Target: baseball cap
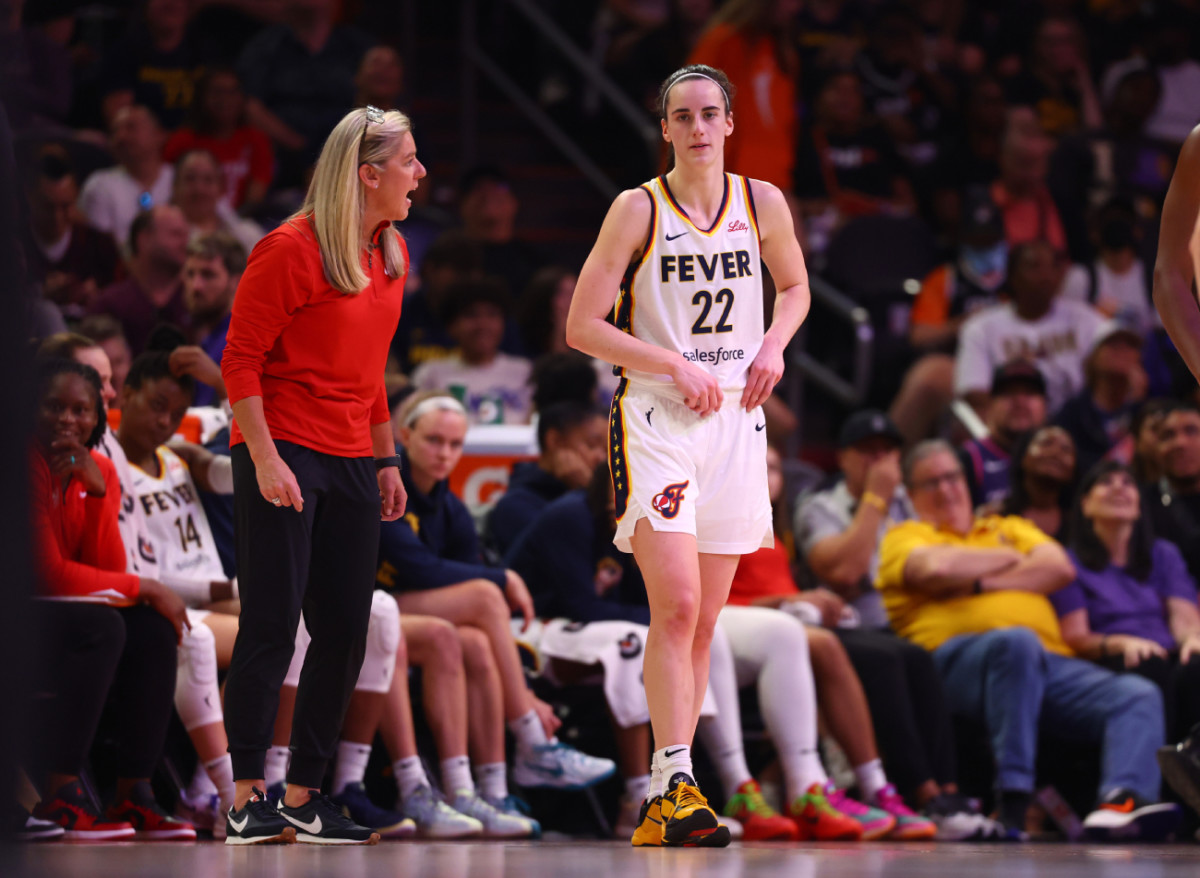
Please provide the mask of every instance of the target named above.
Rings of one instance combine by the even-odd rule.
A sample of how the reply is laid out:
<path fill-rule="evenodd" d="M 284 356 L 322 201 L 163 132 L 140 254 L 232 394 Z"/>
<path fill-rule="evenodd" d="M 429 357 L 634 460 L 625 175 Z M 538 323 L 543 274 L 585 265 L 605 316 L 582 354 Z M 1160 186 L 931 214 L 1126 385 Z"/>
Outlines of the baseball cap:
<path fill-rule="evenodd" d="M 1004 393 L 1012 386 L 1018 384 L 1030 387 L 1042 396 L 1046 396 L 1046 385 L 1045 378 L 1036 364 L 1029 360 L 1023 359 L 1016 359 L 998 366 L 993 372 L 991 391 L 992 395 L 999 395 Z"/>
<path fill-rule="evenodd" d="M 890 438 L 897 446 L 903 445 L 903 439 L 898 429 L 883 411 L 868 409 L 854 413 L 843 425 L 839 435 L 839 448 L 847 448 L 867 439 L 878 437 Z"/>

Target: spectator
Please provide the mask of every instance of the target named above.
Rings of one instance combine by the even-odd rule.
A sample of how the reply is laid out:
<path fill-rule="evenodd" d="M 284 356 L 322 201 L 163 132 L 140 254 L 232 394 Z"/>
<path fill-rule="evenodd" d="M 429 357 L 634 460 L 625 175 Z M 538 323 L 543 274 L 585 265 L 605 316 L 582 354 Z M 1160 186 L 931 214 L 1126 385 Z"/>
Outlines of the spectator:
<path fill-rule="evenodd" d="M 246 267 L 247 255 L 240 243 L 224 231 L 200 236 L 189 244 L 182 274 L 184 303 L 188 312 L 194 345 L 177 349 L 172 355 L 172 364 L 178 374 L 189 373 L 200 383 L 197 387 L 193 404 L 197 406 L 213 405 L 225 396 L 224 383 L 219 370 L 231 318 L 233 298 L 240 278 Z"/>
<path fill-rule="evenodd" d="M 354 102 L 356 106 L 372 105 L 384 110 L 398 109 L 403 91 L 404 77 L 403 63 L 398 52 L 390 46 L 380 45 L 371 48 L 363 56 L 355 77 L 355 85 L 357 92 Z"/>
<path fill-rule="evenodd" d="M 995 506 L 985 506 L 979 511 L 984 515 L 993 513 L 1024 518 L 1045 534 L 1064 544 L 1070 517 L 1070 506 L 1078 473 L 1076 449 L 1070 435 L 1060 427 L 1047 425 L 1023 436 L 1013 450 L 1009 494 Z"/>
<path fill-rule="evenodd" d="M 997 367 L 1013 359 L 1028 359 L 1035 363 L 1046 381 L 1047 410 L 1053 412 L 1084 386 L 1084 359 L 1105 324 L 1103 316 L 1089 305 L 1075 301 L 1064 301 L 1058 296 L 1062 275 L 1056 250 L 1046 241 L 1035 241 L 1013 247 L 1008 256 L 1007 285 L 1010 301 L 979 312 L 965 321 L 960 336 L 955 371 L 955 393 L 964 396 L 978 412 L 986 412 L 990 376 Z"/>
<path fill-rule="evenodd" d="M 66 49 L 47 36 L 42 29 L 22 24 L 22 15 L 26 0 L 8 0 L 0 14 L 0 104 L 4 105 L 13 129 L 18 133 L 33 130 L 64 130 L 72 96 L 71 60 Z"/>
<path fill-rule="evenodd" d="M 1160 448 L 1160 430 L 1166 415 L 1174 406 L 1171 400 L 1160 398 L 1154 398 L 1146 401 L 1138 407 L 1131 424 L 1130 431 L 1133 450 L 1131 468 L 1138 485 L 1150 485 L 1158 483 L 1163 476 Z"/>
<path fill-rule="evenodd" d="M 993 749 L 1000 818 L 1013 837 L 1023 838 L 1026 812 L 1035 786 L 1036 749 L 1039 723 L 1071 739 L 1101 744 L 1102 760 L 1097 807 L 1083 822 L 1091 837 L 1162 838 L 1172 830 L 1179 817 L 1177 807 L 1154 805 L 1161 782 L 1154 753 L 1163 740 L 1162 698 L 1152 683 L 1127 675 L 1117 675 L 1070 656 L 1048 595 L 1068 584 L 1076 574 L 1064 550 L 1029 523 L 1015 517 L 973 516 L 960 463 L 949 444 L 936 440 L 918 444 L 905 459 L 904 475 L 918 518 L 892 528 L 881 543 L 878 585 L 896 631 L 933 652 L 952 712 L 985 722 Z"/>
<path fill-rule="evenodd" d="M 915 206 L 914 193 L 890 138 L 880 126 L 868 122 L 865 115 L 861 84 L 854 72 L 838 71 L 829 75 L 819 90 L 813 122 L 800 144 L 795 173 L 795 193 L 800 202 L 811 247 L 824 248 L 815 242 L 826 240 L 832 230 L 856 216 L 890 212 L 911 212 Z"/>
<path fill-rule="evenodd" d="M 1013 360 L 999 366 L 993 371 L 990 394 L 984 419 L 989 432 L 984 437 L 971 439 L 964 443 L 959 453 L 968 485 L 973 507 L 1001 502 L 1007 495 L 1010 487 L 1010 468 L 1013 450 L 1021 437 L 1043 426 L 1046 421 L 1046 382 L 1037 366 L 1027 360 Z"/>
<path fill-rule="evenodd" d="M 1158 433 L 1158 454 L 1162 470 L 1162 479 L 1144 487 L 1143 508 L 1150 517 L 1154 533 L 1174 543 L 1182 552 L 1193 580 L 1200 578 L 1200 410 L 1192 403 L 1175 403 L 1163 416 Z"/>
<path fill-rule="evenodd" d="M 459 185 L 459 210 L 464 233 L 482 247 L 484 272 L 505 280 L 509 291 L 524 291 L 537 270 L 545 264 L 545 258 L 535 247 L 519 239 L 516 230 L 516 219 L 519 209 L 519 202 L 506 172 L 496 165 L 480 165 L 467 171 Z"/>
<path fill-rule="evenodd" d="M 1130 435 L 1133 416 L 1145 393 L 1146 380 L 1141 365 L 1143 338 L 1138 332 L 1117 325 L 1097 339 L 1085 364 L 1086 388 L 1068 401 L 1054 418 L 1054 423 L 1067 431 L 1074 441 L 1078 459 L 1078 471 L 1085 474 L 1101 459 L 1115 457 L 1128 464 L 1132 457 L 1126 441 Z"/>
<path fill-rule="evenodd" d="M 1086 43 L 1078 21 L 1070 15 L 1050 14 L 1042 20 L 1034 33 L 1027 69 L 1008 83 L 1010 104 L 1028 106 L 1035 110 L 1042 131 L 1054 138 L 1098 128 L 1102 125 L 1100 106 L 1086 56 Z"/>
<path fill-rule="evenodd" d="M 900 481 L 900 448 L 903 440 L 897 428 L 881 411 L 863 410 L 851 415 L 839 433 L 838 465 L 842 478 L 832 487 L 802 497 L 796 512 L 794 528 L 800 552 L 819 581 L 855 611 L 864 628 L 885 630 L 889 622 L 879 594 L 873 586 L 878 564 L 877 545 L 890 525 L 913 518 L 912 507 Z"/>
<path fill-rule="evenodd" d="M 1137 484 L 1127 466 L 1106 460 L 1085 474 L 1073 512 L 1069 550 L 1078 575 L 1075 581 L 1052 596 L 1066 642 L 1081 658 L 1089 658 L 1118 673 L 1128 671 L 1152 680 L 1160 689 L 1165 702 L 1167 740 L 1178 740 L 1200 720 L 1200 615 L 1195 582 L 1187 572 L 1180 550 L 1169 541 L 1155 538 L 1147 517 L 1141 514 Z"/>
<path fill-rule="evenodd" d="M 539 412 L 557 403 L 567 401 L 579 403 L 590 408 L 607 407 L 611 400 L 611 394 L 606 401 L 599 396 L 599 377 L 594 364 L 598 361 L 574 349 L 557 353 L 544 354 L 534 364 L 530 379 L 533 390 L 533 407 Z"/>
<path fill-rule="evenodd" d="M 511 356 L 500 351 L 507 316 L 508 300 L 502 283 L 496 279 L 482 278 L 457 283 L 447 290 L 442 319 L 450 335 L 458 344 L 457 352 L 446 358 L 425 363 L 414 372 L 411 382 L 419 390 L 448 390 L 466 406 L 472 424 L 527 423 L 532 412 L 532 394 L 529 384 L 531 365 L 527 359 Z"/>
<path fill-rule="evenodd" d="M 189 5 L 187 0 L 146 0 L 142 14 L 135 18 L 126 36 L 115 44 L 105 56 L 101 75 L 103 94 L 102 110 L 106 122 L 113 121 L 118 110 L 135 104 L 146 106 L 169 131 L 182 124 L 193 101 L 195 82 L 203 70 L 204 56 L 188 35 Z"/>
<path fill-rule="evenodd" d="M 736 133 L 725 144 L 725 167 L 731 172 L 770 182 L 786 193 L 793 189 L 797 139 L 799 132 L 797 82 L 800 74 L 798 54 L 795 47 L 796 19 L 802 5 L 798 0 L 730 0 L 719 7 L 688 57 L 687 64 L 706 64 L 724 71 L 733 82 L 752 89 L 738 110 Z M 665 115 L 665 108 L 655 107 L 656 117 Z M 660 59 L 658 70 L 665 69 Z"/>
<path fill-rule="evenodd" d="M 133 105 L 116 110 L 110 126 L 109 149 L 119 165 L 92 173 L 85 181 L 78 204 L 90 225 L 111 235 L 123 253 L 129 245 L 131 226 L 138 213 L 169 203 L 174 175 L 173 168 L 162 160 L 163 132 L 155 116 L 145 106 Z"/>
<path fill-rule="evenodd" d="M 43 296 L 58 305 L 68 316 L 79 317 L 98 291 L 114 281 L 120 258 L 112 238 L 80 221 L 76 206 L 78 186 L 65 149 L 52 145 L 44 147 L 39 153 L 36 171 L 27 178 L 26 191 L 30 213 L 29 233 L 25 237 L 25 254 L 32 278 L 41 282 Z"/>
<path fill-rule="evenodd" d="M 1133 203 L 1124 197 L 1114 197 L 1099 207 L 1092 216 L 1092 242 L 1098 257 L 1092 262 L 1071 267 L 1064 282 L 1062 298 L 1088 302 L 1108 317 L 1117 318 L 1121 324 L 1144 336 L 1158 326 L 1158 318 L 1153 305 L 1148 271 L 1138 255 L 1141 236 Z"/>
<path fill-rule="evenodd" d="M 190 238 L 194 239 L 201 235 L 224 231 L 236 238 L 246 252 L 250 252 L 265 232 L 255 221 L 239 217 L 223 199 L 225 188 L 222 166 L 213 154 L 205 150 L 196 149 L 183 154 L 177 161 L 171 202 L 179 207 L 188 223 Z"/>
<path fill-rule="evenodd" d="M 947 141 L 939 148 L 937 161 L 931 173 L 933 193 L 933 210 L 938 228 L 957 232 L 961 216 L 965 215 L 965 207 L 962 203 L 962 193 L 970 187 L 989 187 L 999 178 L 1001 146 L 1007 122 L 1007 108 L 1003 88 L 997 78 L 982 74 L 969 84 L 958 116 L 962 124 L 948 132 Z"/>
<path fill-rule="evenodd" d="M 188 320 L 180 274 L 186 259 L 188 232 L 186 219 L 178 207 L 162 204 L 139 214 L 132 224 L 129 236 L 130 257 L 127 263 L 128 277 L 100 291 L 89 308 L 90 314 L 110 314 L 120 322 L 131 351 L 135 355 L 143 349 L 153 328 L 161 321 L 186 328 Z"/>
<path fill-rule="evenodd" d="M 269 135 L 275 146 L 278 162 L 277 185 L 295 188 L 303 183 L 306 170 L 314 164 L 325 139 L 352 104 L 355 96 L 355 75 L 364 54 L 374 42 L 368 34 L 335 23 L 336 0 L 284 0 L 282 23 L 266 26 L 245 46 L 238 64 L 239 75 L 248 96 L 247 117 L 249 123 Z"/>
<path fill-rule="evenodd" d="M 522 461 L 514 464 L 504 494 L 488 514 L 485 529 L 495 550 L 501 555 L 506 554 L 543 508 L 568 491 L 586 487 L 596 467 L 607 460 L 608 427 L 605 415 L 579 402 L 559 402 L 539 410 L 537 429 L 539 456 L 536 461 Z"/>
<path fill-rule="evenodd" d="M 1066 252 L 1067 241 L 1059 211 L 1047 185 L 1048 163 L 1051 142 L 1026 115 L 1027 110 L 1010 110 L 1000 153 L 1000 176 L 991 186 L 992 199 L 1000 209 L 1003 217 L 1006 237 L 1010 250 L 1020 243 L 1044 239 L 1060 252 Z"/>
<path fill-rule="evenodd" d="M 119 394 L 132 363 L 132 352 L 120 322 L 114 317 L 108 314 L 93 314 L 84 318 L 79 325 L 79 334 L 87 338 L 103 351 L 109 362 L 111 371 L 111 383 L 113 390 L 113 400 L 106 403 L 113 407 L 118 407 Z"/>
<path fill-rule="evenodd" d="M 236 73 L 232 68 L 208 66 L 197 82 L 195 99 L 187 123 L 172 134 L 164 149 L 164 159 L 174 165 L 184 154 L 196 150 L 205 150 L 217 158 L 222 168 L 225 185 L 223 202 L 231 208 L 245 212 L 251 211 L 262 202 L 273 179 L 274 157 L 269 137 L 246 123 L 246 98 Z"/>
<path fill-rule="evenodd" d="M 67 838 L 102 840 L 129 838 L 196 839 L 195 828 L 168 816 L 157 804 L 149 782 L 161 754 L 170 717 L 175 678 L 175 645 L 186 623 L 183 603 L 158 581 L 125 572 L 126 554 L 116 523 L 122 496 L 111 461 L 92 451 L 103 430 L 104 416 L 100 382 L 95 370 L 72 361 L 52 360 L 41 363 L 36 385 L 37 413 L 29 457 L 38 595 L 30 610 L 41 654 L 30 664 L 39 675 L 39 689 L 53 694 L 37 712 L 41 721 L 36 736 L 47 771 L 46 794 L 34 815 L 67 828 Z M 109 694 L 121 699 L 123 708 L 115 713 L 118 754 L 116 802 L 102 815 L 94 809 L 79 780 Z"/>

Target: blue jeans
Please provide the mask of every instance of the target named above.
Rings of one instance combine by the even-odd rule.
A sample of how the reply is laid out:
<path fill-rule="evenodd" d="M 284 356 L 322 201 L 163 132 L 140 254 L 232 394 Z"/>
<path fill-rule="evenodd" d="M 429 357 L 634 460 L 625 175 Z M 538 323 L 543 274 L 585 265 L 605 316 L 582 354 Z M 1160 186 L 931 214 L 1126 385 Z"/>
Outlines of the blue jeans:
<path fill-rule="evenodd" d="M 1161 781 L 1154 751 L 1165 741 L 1163 703 L 1157 686 L 1133 674 L 1115 674 L 1092 663 L 1045 652 L 1034 632 L 1024 628 L 1011 628 L 952 638 L 931 653 L 944 681 L 950 711 L 985 723 L 997 765 L 997 789 L 1030 792 L 1034 790 L 1036 753 L 1039 722 L 1063 737 L 1102 744 L 1101 778 L 1098 799 L 1118 787 L 1127 788 L 1152 801 L 1158 800 Z"/>

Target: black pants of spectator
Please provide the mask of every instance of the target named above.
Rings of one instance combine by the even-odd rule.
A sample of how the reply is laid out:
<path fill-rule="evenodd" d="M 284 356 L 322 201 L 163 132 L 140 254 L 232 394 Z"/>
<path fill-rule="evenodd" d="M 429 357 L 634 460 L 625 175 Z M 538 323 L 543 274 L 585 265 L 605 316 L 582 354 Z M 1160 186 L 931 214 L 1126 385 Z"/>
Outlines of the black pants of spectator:
<path fill-rule="evenodd" d="M 319 789 L 328 763 L 335 752 L 344 716 L 362 663 L 378 558 L 381 502 L 373 459 L 330 456 L 292 443 L 278 441 L 277 451 L 296 477 L 303 499 L 303 511 L 273 505 L 260 494 L 254 464 L 244 443 L 232 448 L 236 556 L 241 604 L 239 627 L 226 684 L 225 721 L 235 780 L 263 779 L 266 752 L 271 744 L 280 691 L 290 662 L 302 610 L 311 639 L 298 686 L 291 736 L 291 758 L 287 782 Z"/>
<path fill-rule="evenodd" d="M 1181 663 L 1177 652 L 1165 659 L 1154 657 L 1142 661 L 1130 671 L 1153 681 L 1160 689 L 1163 697 L 1166 725 L 1167 742 L 1172 743 L 1180 741 L 1200 720 L 1200 657 L 1193 656 L 1187 664 Z M 1111 656 L 1101 661 L 1102 665 L 1115 672 L 1126 672 L 1122 656 Z"/>
<path fill-rule="evenodd" d="M 889 633 L 870 630 L 835 629 L 860 679 L 870 708 L 877 744 L 889 778 L 903 795 L 910 796 L 917 787 L 932 779 L 940 785 L 956 782 L 956 759 L 951 721 L 939 675 L 928 652 Z"/>
<path fill-rule="evenodd" d="M 176 674 L 176 634 L 169 620 L 145 605 L 122 608 L 86 603 L 34 600 L 30 611 L 38 642 L 35 697 L 35 747 L 42 771 L 77 776 L 85 764 L 103 713 L 107 710 L 118 745 L 116 768 L 119 778 L 150 778 L 160 758 L 172 711 Z"/>

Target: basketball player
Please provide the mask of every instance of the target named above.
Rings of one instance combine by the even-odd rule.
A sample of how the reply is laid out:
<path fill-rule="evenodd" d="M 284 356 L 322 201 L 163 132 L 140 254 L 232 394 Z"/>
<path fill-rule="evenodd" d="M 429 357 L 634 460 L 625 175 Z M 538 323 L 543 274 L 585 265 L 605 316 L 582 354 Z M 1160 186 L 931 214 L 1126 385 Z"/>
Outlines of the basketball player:
<path fill-rule="evenodd" d="M 733 133 L 732 86 L 723 72 L 704 65 L 688 65 L 667 78 L 660 91 L 662 138 L 672 146 L 674 166 L 667 174 L 617 197 L 581 273 L 566 325 L 569 345 L 619 367 L 622 377 L 610 415 L 610 458 L 618 523 L 614 544 L 633 553 L 645 578 L 652 613 L 643 669 L 655 743 L 651 788 L 632 844 L 724 846 L 730 838 L 694 782 L 690 748 L 707 682 L 711 636 L 741 555 L 774 544 L 767 484 L 765 423 L 760 407 L 783 374 L 783 350 L 808 312 L 810 301 L 805 264 L 784 196 L 775 186 L 724 172 L 723 143 Z M 764 333 L 762 260 L 770 270 L 778 291 L 771 326 Z M 616 325 L 607 322 L 616 304 Z"/>

